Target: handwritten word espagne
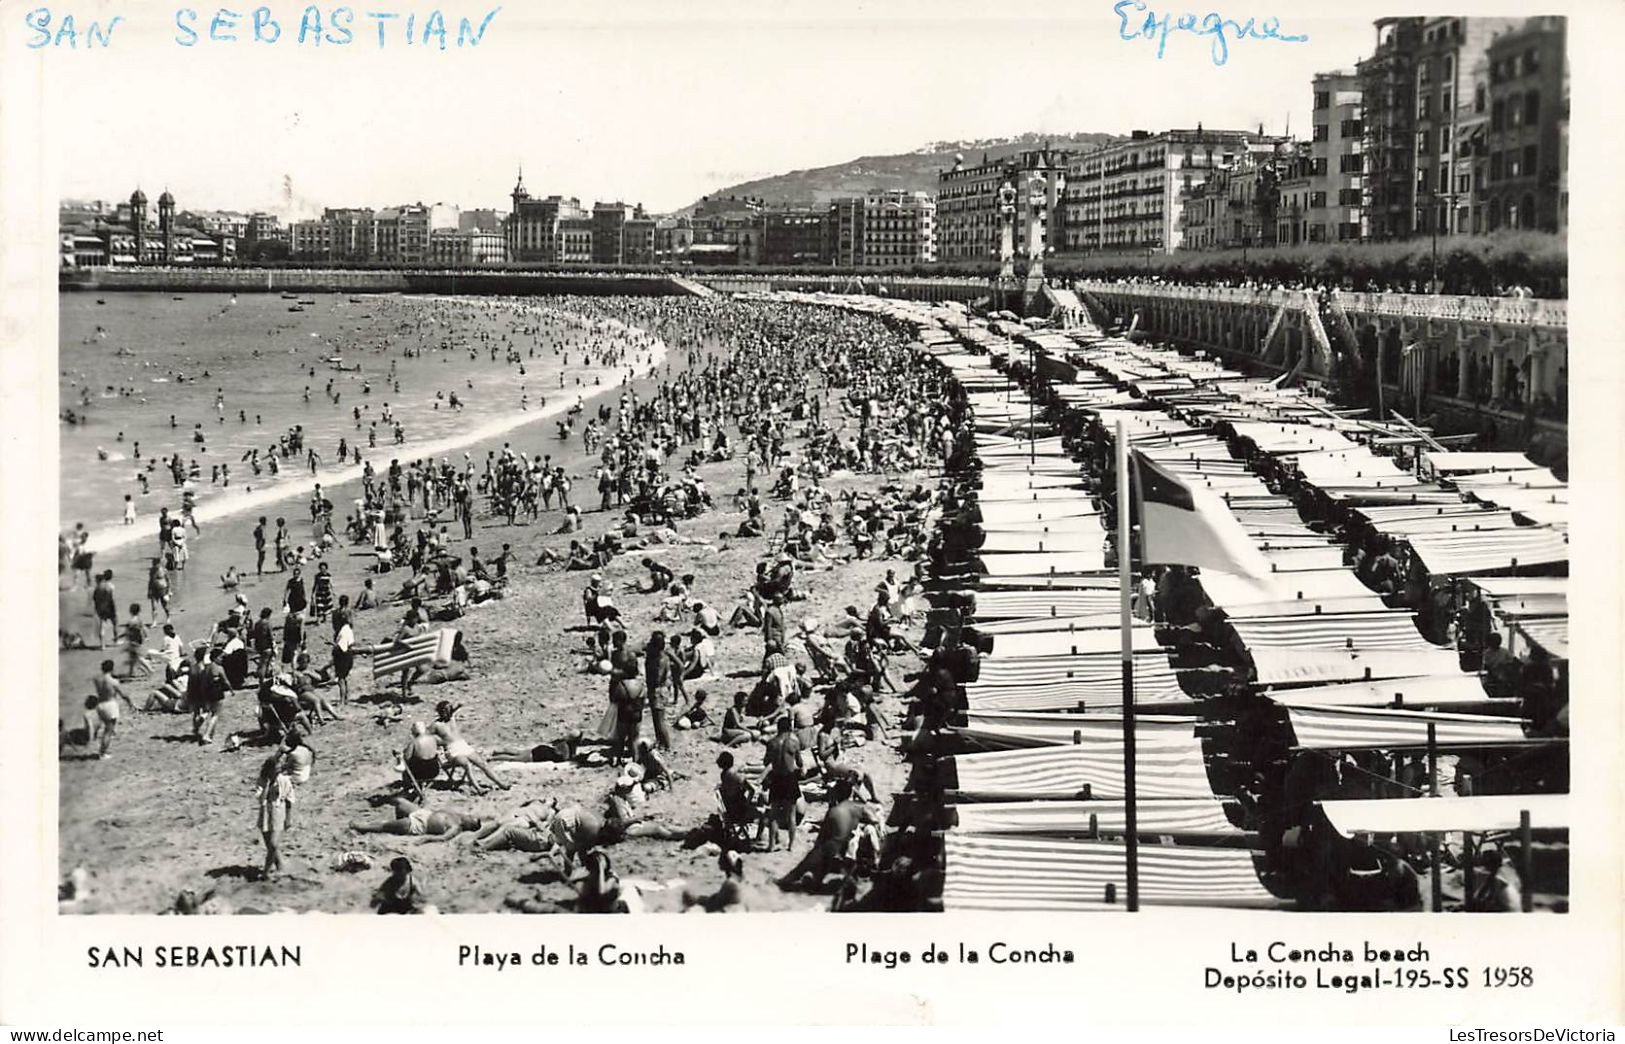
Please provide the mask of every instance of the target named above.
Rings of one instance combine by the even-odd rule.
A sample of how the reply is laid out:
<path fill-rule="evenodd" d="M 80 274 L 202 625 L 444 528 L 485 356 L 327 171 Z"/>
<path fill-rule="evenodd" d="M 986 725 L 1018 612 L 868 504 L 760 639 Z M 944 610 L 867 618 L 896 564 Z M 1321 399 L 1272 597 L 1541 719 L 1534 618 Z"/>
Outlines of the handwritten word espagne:
<path fill-rule="evenodd" d="M 1271 17 L 1258 21 L 1249 17 L 1244 23 L 1228 19 L 1215 12 L 1201 16 L 1191 13 L 1176 15 L 1169 13 L 1159 14 L 1142 0 L 1120 0 L 1112 7 L 1119 20 L 1119 39 L 1126 41 L 1148 40 L 1156 42 L 1156 58 L 1163 59 L 1170 34 L 1187 33 L 1210 38 L 1211 61 L 1216 66 L 1223 66 L 1228 62 L 1231 36 L 1237 41 L 1249 40 L 1270 41 L 1281 43 L 1303 43 L 1308 41 L 1308 34 L 1284 35 L 1280 32 L 1279 19 Z"/>
<path fill-rule="evenodd" d="M 365 45 L 375 37 L 377 48 L 407 46 L 441 50 L 478 46 L 501 7 L 492 8 L 477 20 L 458 16 L 455 25 L 438 8 L 425 12 L 357 10 L 345 5 L 325 10 L 314 5 L 304 7 L 296 19 L 279 19 L 271 7 L 259 6 L 246 14 L 223 8 L 202 12 L 184 6 L 173 11 L 173 43 L 182 47 L 243 42 L 257 44 L 292 43 L 308 47 Z M 25 13 L 24 22 L 32 34 L 25 43 L 29 49 L 95 49 L 112 47 L 118 27 L 127 19 L 120 14 L 105 21 L 76 19 L 72 13 L 58 13 L 41 6 Z"/>

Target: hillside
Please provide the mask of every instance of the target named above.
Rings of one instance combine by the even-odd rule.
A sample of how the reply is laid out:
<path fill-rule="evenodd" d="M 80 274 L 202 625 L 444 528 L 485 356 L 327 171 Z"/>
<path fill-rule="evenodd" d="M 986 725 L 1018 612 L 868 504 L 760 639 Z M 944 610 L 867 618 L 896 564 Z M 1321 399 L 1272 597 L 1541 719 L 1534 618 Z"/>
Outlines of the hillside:
<path fill-rule="evenodd" d="M 924 191 L 935 195 L 939 171 L 952 167 L 956 153 L 963 155 L 968 165 L 980 163 L 984 152 L 992 159 L 1047 145 L 1054 149 L 1081 151 L 1096 148 L 1117 139 L 1113 135 L 1094 133 L 1056 135 L 1026 133 L 1015 137 L 953 142 L 934 142 L 908 153 L 861 157 L 846 162 L 743 182 L 717 190 L 712 196 L 757 196 L 770 205 L 791 202 L 826 202 L 835 198 L 888 190 Z M 693 203 L 679 212 L 691 212 Z"/>

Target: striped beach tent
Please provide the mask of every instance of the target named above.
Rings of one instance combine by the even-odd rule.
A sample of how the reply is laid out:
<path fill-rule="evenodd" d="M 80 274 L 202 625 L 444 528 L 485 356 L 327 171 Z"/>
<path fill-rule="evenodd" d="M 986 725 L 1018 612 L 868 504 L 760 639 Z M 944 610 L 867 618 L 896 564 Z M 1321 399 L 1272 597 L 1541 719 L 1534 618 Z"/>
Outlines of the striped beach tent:
<path fill-rule="evenodd" d="M 949 831 L 944 840 L 946 863 L 943 903 L 947 910 L 1086 910 L 1109 911 L 1123 908 L 1107 902 L 1110 884 L 1117 905 L 1125 901 L 1126 853 L 1124 846 L 1109 842 L 971 834 Z M 1266 908 L 1284 904 L 1260 884 L 1251 852 L 1244 849 L 1171 846 L 1141 847 L 1138 854 L 1139 902 L 1148 905 Z"/>
<path fill-rule="evenodd" d="M 997 620 L 1030 619 L 1040 617 L 1055 619 L 1094 614 L 1106 614 L 1117 610 L 1120 600 L 1114 579 L 1113 586 L 1043 591 L 996 590 L 975 592 L 971 613 L 979 623 Z"/>
<path fill-rule="evenodd" d="M 1437 648 L 1418 632 L 1410 611 L 1390 611 L 1343 614 L 1293 615 L 1231 619 L 1231 625 L 1249 650 L 1268 647 L 1293 648 L 1428 650 Z"/>
<path fill-rule="evenodd" d="M 975 682 L 965 686 L 967 706 L 972 711 L 1080 711 L 1087 713 L 1112 713 L 1121 706 L 1120 660 L 1104 656 L 1107 662 L 1096 672 L 1077 672 L 1074 677 L 1060 680 L 1004 684 Z M 1177 674 L 1164 658 L 1161 665 L 1136 666 L 1134 681 L 1135 706 L 1149 709 L 1169 705 L 1180 706 L 1180 713 L 1191 713 L 1194 709 L 1191 699 L 1180 686 Z"/>
<path fill-rule="evenodd" d="M 1302 706 L 1288 702 L 1282 695 L 1274 699 L 1287 707 L 1296 745 L 1302 748 L 1341 750 L 1427 747 L 1428 729 L 1432 725 L 1437 746 L 1478 746 L 1528 743 L 1522 718 L 1367 708 Z"/>
<path fill-rule="evenodd" d="M 1051 746 L 957 755 L 949 759 L 953 766 L 957 784 L 953 789 L 960 799 L 1069 799 L 1079 797 L 1086 789 L 1094 798 L 1117 799 L 1124 797 L 1122 745 L 1102 744 Z M 1143 798 L 1211 797 L 1212 791 L 1200 742 L 1193 736 L 1183 743 L 1171 743 L 1152 749 L 1136 748 L 1136 791 Z"/>
<path fill-rule="evenodd" d="M 456 629 L 444 628 L 405 639 L 376 649 L 373 656 L 373 676 L 374 680 L 419 667 L 427 667 L 436 662 L 449 662 L 456 633 Z"/>
<path fill-rule="evenodd" d="M 1122 835 L 1126 826 L 1125 801 L 1105 799 L 1081 801 L 1049 801 L 982 802 L 950 806 L 956 819 L 954 831 L 973 834 L 1076 836 L 1094 834 Z M 1245 833 L 1230 822 L 1220 801 L 1210 795 L 1138 800 L 1136 830 L 1138 834 L 1198 838 L 1242 837 Z"/>

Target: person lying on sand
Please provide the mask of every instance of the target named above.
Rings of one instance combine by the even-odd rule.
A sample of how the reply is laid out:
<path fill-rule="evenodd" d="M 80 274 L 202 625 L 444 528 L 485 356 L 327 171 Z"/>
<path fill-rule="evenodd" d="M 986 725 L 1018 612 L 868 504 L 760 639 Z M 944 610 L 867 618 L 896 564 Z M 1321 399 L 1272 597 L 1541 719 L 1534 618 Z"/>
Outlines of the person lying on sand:
<path fill-rule="evenodd" d="M 482 821 L 479 817 L 452 809 L 428 809 L 404 798 L 396 798 L 393 803 L 394 814 L 392 818 L 372 823 L 352 822 L 349 828 L 358 833 L 379 833 L 407 836 L 423 836 L 439 842 L 448 841 L 464 832 L 475 832 L 481 829 Z"/>
<path fill-rule="evenodd" d="M 605 741 L 586 738 L 583 732 L 578 730 L 550 742 L 544 742 L 529 748 L 492 750 L 488 757 L 489 761 L 500 763 L 573 763 L 591 767 L 608 763 L 602 751 L 596 749 L 588 750 L 583 748 L 603 746 Z"/>

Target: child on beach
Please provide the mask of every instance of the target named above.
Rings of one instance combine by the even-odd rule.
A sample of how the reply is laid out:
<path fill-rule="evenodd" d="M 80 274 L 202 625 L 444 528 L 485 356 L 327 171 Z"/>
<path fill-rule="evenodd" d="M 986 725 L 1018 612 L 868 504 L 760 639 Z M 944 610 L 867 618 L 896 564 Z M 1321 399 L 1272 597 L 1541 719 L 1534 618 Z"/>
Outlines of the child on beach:
<path fill-rule="evenodd" d="M 133 525 L 136 520 L 136 510 L 132 495 L 126 494 L 124 497 L 124 502 L 123 525 Z"/>
<path fill-rule="evenodd" d="M 129 607 L 129 618 L 124 631 L 124 650 L 126 657 L 125 677 L 133 679 L 138 666 L 143 676 L 151 675 L 153 672 L 144 647 L 146 628 L 139 616 L 140 608 L 139 603 L 132 603 Z"/>

